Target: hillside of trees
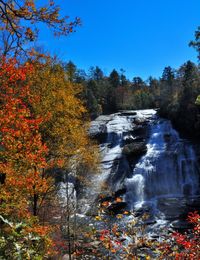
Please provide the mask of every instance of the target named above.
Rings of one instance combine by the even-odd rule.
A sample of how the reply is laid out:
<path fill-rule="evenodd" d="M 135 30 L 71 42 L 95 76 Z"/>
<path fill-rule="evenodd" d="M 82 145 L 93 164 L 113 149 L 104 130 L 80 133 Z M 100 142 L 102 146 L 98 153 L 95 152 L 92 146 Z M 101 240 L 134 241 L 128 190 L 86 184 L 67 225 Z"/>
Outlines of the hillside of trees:
<path fill-rule="evenodd" d="M 174 69 L 169 66 L 165 67 L 161 76 L 159 79 L 151 77 L 145 81 L 140 77 L 135 77 L 131 80 L 127 79 L 123 70 L 118 71 L 114 69 L 107 77 L 98 66 L 91 68 L 88 73 L 82 70 L 77 69 L 76 65 L 70 61 L 64 66 L 69 79 L 72 82 L 80 83 L 83 87 L 83 91 L 82 98 L 85 103 L 92 120 L 100 114 L 107 114 L 119 111 L 120 110 L 143 109 L 150 108 L 158 108 L 161 116 L 171 119 L 175 126 L 185 134 L 195 136 L 199 136 L 200 130 L 199 106 L 196 100 L 200 92 L 200 71 L 199 66 L 189 60 L 177 69 Z"/>

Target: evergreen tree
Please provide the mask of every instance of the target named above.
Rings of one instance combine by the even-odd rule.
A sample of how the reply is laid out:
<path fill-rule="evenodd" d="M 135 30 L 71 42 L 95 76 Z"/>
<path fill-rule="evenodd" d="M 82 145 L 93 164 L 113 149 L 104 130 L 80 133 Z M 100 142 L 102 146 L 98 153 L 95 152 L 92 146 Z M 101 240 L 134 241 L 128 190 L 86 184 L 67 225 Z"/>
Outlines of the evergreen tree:
<path fill-rule="evenodd" d="M 141 77 L 134 77 L 133 80 L 132 79 L 134 89 L 139 89 L 144 87 L 145 86 L 145 82 L 143 81 Z"/>
<path fill-rule="evenodd" d="M 170 85 L 172 84 L 174 79 L 175 79 L 175 73 L 173 69 L 169 66 L 167 67 L 165 67 L 163 71 L 162 78 L 161 76 L 161 81 L 166 82 L 168 82 L 166 83 Z"/>
<path fill-rule="evenodd" d="M 104 75 L 102 70 L 97 66 L 95 67 L 91 67 L 90 70 L 90 75 L 91 79 L 95 80 L 96 81 L 104 80 L 103 79 Z"/>
<path fill-rule="evenodd" d="M 114 69 L 110 74 L 109 77 L 109 81 L 111 85 L 113 88 L 118 88 L 116 87 L 120 86 L 120 77 L 118 72 Z"/>
<path fill-rule="evenodd" d="M 200 63 L 200 25 L 195 32 L 195 40 L 190 42 L 189 45 L 190 46 L 194 47 L 197 51 L 198 53 L 198 59 Z"/>
<path fill-rule="evenodd" d="M 121 74 L 120 75 L 120 82 L 122 87 L 126 87 L 128 85 L 128 81 L 125 75 L 125 70 L 121 69 L 120 70 Z"/>
<path fill-rule="evenodd" d="M 76 73 L 77 69 L 75 64 L 71 61 L 69 61 L 66 65 L 66 70 L 68 79 L 70 82 L 74 82 L 76 78 Z"/>

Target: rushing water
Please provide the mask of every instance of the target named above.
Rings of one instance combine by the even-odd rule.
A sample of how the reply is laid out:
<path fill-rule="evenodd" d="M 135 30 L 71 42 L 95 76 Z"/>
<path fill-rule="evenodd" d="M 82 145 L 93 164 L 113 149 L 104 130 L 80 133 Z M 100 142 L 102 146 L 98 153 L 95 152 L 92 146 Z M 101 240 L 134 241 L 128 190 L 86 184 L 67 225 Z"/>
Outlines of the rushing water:
<path fill-rule="evenodd" d="M 147 201 L 154 201 L 159 198 L 166 197 L 186 197 L 198 195 L 199 183 L 199 172 L 194 151 L 191 145 L 187 142 L 181 139 L 176 131 L 172 127 L 170 121 L 157 119 L 155 117 L 150 126 L 150 136 L 147 145 L 147 153 L 143 156 L 141 158 L 134 168 L 132 177 L 126 180 L 127 191 L 126 198 L 131 208 L 140 207 Z"/>

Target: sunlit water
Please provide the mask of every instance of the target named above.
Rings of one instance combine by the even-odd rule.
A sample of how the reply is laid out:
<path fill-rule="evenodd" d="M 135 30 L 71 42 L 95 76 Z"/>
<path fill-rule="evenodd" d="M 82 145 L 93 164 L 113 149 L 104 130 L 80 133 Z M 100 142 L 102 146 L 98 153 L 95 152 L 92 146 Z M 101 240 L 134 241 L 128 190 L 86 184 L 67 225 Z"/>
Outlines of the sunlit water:
<path fill-rule="evenodd" d="M 127 190 L 126 199 L 131 209 L 138 207 L 142 207 L 145 202 L 152 201 L 155 206 L 155 200 L 164 197 L 174 197 L 172 198 L 197 195 L 199 186 L 199 172 L 194 151 L 191 145 L 180 139 L 179 135 L 172 127 L 170 121 L 164 120 L 154 119 L 151 124 L 150 131 L 150 137 L 147 143 L 147 153 L 143 156 L 141 158 L 134 168 L 132 177 L 126 179 L 126 184 Z"/>

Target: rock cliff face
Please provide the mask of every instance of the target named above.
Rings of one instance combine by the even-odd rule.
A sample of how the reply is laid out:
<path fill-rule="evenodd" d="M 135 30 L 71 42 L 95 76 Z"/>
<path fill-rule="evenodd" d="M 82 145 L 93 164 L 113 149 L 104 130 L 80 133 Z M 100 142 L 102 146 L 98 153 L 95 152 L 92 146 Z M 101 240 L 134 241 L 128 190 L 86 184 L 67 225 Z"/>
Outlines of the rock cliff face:
<path fill-rule="evenodd" d="M 110 188 L 112 193 L 113 192 L 121 188 L 122 188 L 124 180 L 126 177 L 131 175 L 134 163 L 136 162 L 141 155 L 145 153 L 147 149 L 146 145 L 148 122 L 156 112 L 155 110 L 144 110 L 139 112 L 133 111 L 124 111 L 114 114 L 106 116 L 102 116 L 98 117 L 94 122 L 93 120 L 90 130 L 90 135 L 95 138 L 99 141 L 102 159 L 101 162 L 102 173 L 101 176 L 102 182 L 106 181 Z"/>

